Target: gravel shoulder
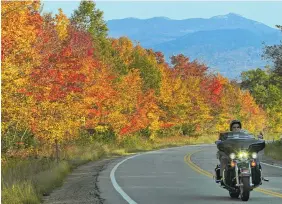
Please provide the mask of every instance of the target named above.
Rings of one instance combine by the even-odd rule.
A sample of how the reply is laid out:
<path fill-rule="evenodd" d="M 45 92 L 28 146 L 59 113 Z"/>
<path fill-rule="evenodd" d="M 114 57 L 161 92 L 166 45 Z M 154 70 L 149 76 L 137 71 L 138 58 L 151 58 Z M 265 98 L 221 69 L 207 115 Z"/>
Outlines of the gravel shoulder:
<path fill-rule="evenodd" d="M 104 199 L 100 197 L 100 192 L 98 184 L 99 180 L 98 179 L 99 175 L 109 164 L 115 160 L 121 157 L 113 157 L 93 162 L 90 162 L 77 168 L 71 173 L 67 176 L 63 184 L 60 188 L 55 189 L 50 195 L 43 198 L 43 204 L 76 204 L 78 203 L 83 204 L 100 204 L 104 203 Z"/>

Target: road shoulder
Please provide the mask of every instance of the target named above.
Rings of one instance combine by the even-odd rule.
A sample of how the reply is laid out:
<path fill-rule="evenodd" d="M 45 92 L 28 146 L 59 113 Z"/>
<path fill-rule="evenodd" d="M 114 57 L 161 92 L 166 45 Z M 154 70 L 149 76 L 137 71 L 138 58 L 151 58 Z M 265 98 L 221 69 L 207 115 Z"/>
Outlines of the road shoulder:
<path fill-rule="evenodd" d="M 262 151 L 260 155 L 261 162 L 271 165 L 282 167 L 282 161 L 276 160 L 264 154 L 264 151 Z"/>
<path fill-rule="evenodd" d="M 75 169 L 72 173 L 68 175 L 63 184 L 60 188 L 55 189 L 50 195 L 43 198 L 43 203 L 50 204 L 61 204 L 66 203 L 70 204 L 75 203 L 91 204 L 100 203 L 98 204 L 104 203 L 104 199 L 100 196 L 100 192 L 98 184 L 99 181 L 98 178 L 100 174 L 109 164 L 113 162 L 120 157 L 112 157 L 104 159 L 98 161 L 90 162 Z"/>

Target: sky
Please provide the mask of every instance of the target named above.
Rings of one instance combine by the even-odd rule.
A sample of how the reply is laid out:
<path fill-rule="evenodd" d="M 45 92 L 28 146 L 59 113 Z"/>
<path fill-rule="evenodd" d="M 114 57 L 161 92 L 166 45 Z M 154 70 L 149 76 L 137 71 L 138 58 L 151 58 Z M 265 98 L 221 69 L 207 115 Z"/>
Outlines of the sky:
<path fill-rule="evenodd" d="M 183 1 L 148 1 L 150 0 L 142 1 L 120 1 L 116 0 L 112 1 L 98 0 L 96 3 L 97 8 L 104 12 L 104 20 L 120 19 L 132 17 L 143 19 L 162 16 L 163 17 L 167 17 L 173 19 L 204 18 L 208 18 L 219 15 L 224 15 L 230 13 L 235 13 L 247 18 L 263 23 L 274 28 L 276 24 L 282 25 L 282 1 L 250 1 L 246 2 L 240 1 Z M 78 7 L 80 1 L 71 1 L 65 0 L 57 1 L 43 0 L 44 5 L 43 12 L 48 12 L 57 13 L 58 8 L 62 8 L 65 14 L 70 17 L 74 9 Z"/>

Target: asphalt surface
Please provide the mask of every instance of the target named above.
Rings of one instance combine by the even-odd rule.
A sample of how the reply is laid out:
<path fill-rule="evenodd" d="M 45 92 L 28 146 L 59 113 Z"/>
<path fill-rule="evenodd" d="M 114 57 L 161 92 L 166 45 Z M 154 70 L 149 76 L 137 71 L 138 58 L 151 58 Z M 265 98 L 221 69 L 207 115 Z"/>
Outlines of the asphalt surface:
<path fill-rule="evenodd" d="M 234 203 L 243 202 L 239 199 L 231 199 L 227 190 L 221 188 L 214 181 L 212 177 L 213 171 L 218 161 L 216 158 L 216 149 L 215 145 L 205 145 L 201 146 L 188 146 L 155 151 L 118 159 L 110 163 L 100 172 L 98 177 L 99 195 L 103 199 L 102 203 L 120 204 L 125 203 L 163 204 L 182 203 L 195 203 L 199 204 L 210 203 Z M 282 168 L 275 167 L 267 165 L 262 165 L 263 171 L 263 176 L 269 179 L 269 182 L 263 182 L 262 186 L 251 193 L 248 203 L 265 204 L 265 203 L 278 204 L 282 204 Z"/>

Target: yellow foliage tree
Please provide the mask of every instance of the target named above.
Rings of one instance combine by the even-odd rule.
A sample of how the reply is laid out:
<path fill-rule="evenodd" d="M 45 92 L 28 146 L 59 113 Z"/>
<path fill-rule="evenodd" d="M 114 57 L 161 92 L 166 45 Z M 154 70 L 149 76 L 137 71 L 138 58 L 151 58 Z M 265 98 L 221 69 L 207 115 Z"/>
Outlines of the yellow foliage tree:
<path fill-rule="evenodd" d="M 19 139 L 16 137 L 19 131 L 24 131 L 20 138 L 22 140 L 28 128 L 31 117 L 30 108 L 34 103 L 33 99 L 25 94 L 28 82 L 29 75 L 33 66 L 37 66 L 40 62 L 40 57 L 36 51 L 35 44 L 39 33 L 42 20 L 39 14 L 38 10 L 40 2 L 38 1 L 1 1 L 1 12 L 1 33 L 2 37 L 1 41 L 2 47 L 2 70 L 1 68 L 2 82 L 2 139 L 5 140 L 7 145 L 12 145 L 7 143 L 11 142 L 15 142 Z M 12 138 L 8 138 L 6 137 L 14 137 Z"/>
<path fill-rule="evenodd" d="M 68 32 L 69 20 L 65 14 L 63 12 L 61 8 L 59 10 L 59 14 L 56 14 L 55 19 L 56 26 L 55 28 L 58 34 L 59 39 L 62 40 L 66 39 L 67 35 L 68 37 Z"/>

